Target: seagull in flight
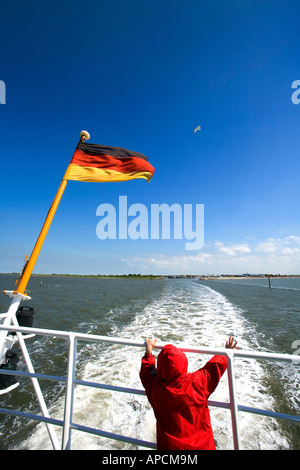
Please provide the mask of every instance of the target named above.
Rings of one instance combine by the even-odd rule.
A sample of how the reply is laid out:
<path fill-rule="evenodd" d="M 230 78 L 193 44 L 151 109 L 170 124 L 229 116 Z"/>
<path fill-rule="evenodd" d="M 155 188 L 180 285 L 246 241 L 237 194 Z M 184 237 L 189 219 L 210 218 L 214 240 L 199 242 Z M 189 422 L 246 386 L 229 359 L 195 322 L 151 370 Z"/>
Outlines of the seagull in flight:
<path fill-rule="evenodd" d="M 201 130 L 201 126 L 197 126 L 194 130 L 194 134 L 195 133 L 199 130 Z"/>

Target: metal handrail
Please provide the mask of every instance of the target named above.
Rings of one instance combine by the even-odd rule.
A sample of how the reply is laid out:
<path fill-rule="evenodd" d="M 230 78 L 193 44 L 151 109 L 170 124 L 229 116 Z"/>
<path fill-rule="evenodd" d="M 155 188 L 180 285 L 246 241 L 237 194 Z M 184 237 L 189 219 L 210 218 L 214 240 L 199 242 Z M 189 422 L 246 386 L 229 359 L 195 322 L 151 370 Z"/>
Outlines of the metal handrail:
<path fill-rule="evenodd" d="M 72 429 L 141 446 L 156 449 L 155 443 L 120 435 L 81 425 L 72 421 L 73 408 L 74 386 L 79 385 L 127 393 L 133 394 L 146 395 L 144 390 L 121 387 L 76 379 L 75 375 L 76 365 L 77 341 L 102 342 L 145 348 L 144 342 L 120 338 L 56 330 L 3 325 L 0 324 L 0 330 L 16 332 L 19 339 L 23 337 L 20 333 L 60 337 L 69 340 L 68 364 L 67 377 L 62 377 L 36 373 L 32 370 L 31 372 L 18 371 L 0 370 L 0 374 L 29 377 L 33 380 L 42 379 L 66 383 L 64 414 L 63 421 L 44 416 L 4 408 L 0 408 L 0 413 L 12 415 L 43 422 L 47 424 L 61 426 L 63 430 L 61 449 L 66 450 L 71 448 L 71 435 Z M 233 434 L 233 449 L 241 449 L 240 438 L 238 412 L 247 412 L 277 418 L 289 420 L 300 423 L 300 417 L 254 408 L 238 405 L 236 397 L 234 365 L 234 358 L 263 359 L 299 363 L 300 356 L 295 355 L 239 350 L 234 350 L 222 348 L 205 348 L 185 347 L 178 346 L 181 350 L 187 352 L 213 355 L 217 354 L 227 356 L 227 362 L 229 393 L 230 399 L 227 403 L 208 400 L 208 405 L 230 410 Z M 28 354 L 27 349 L 23 347 L 24 342 L 20 341 L 20 346 L 23 354 Z M 165 345 L 156 343 L 155 349 L 160 349 Z M 52 440 L 53 447 L 57 448 L 57 441 Z"/>

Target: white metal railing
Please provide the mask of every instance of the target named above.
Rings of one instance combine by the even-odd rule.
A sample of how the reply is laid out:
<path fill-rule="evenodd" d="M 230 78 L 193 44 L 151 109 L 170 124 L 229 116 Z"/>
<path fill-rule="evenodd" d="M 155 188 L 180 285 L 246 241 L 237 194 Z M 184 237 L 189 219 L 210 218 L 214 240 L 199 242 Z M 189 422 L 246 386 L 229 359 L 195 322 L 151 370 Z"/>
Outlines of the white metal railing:
<path fill-rule="evenodd" d="M 144 447 L 156 449 L 155 443 L 116 434 L 74 423 L 72 418 L 73 412 L 74 386 L 79 385 L 133 394 L 146 395 L 144 390 L 121 387 L 76 379 L 75 375 L 76 365 L 77 341 L 102 342 L 145 348 L 144 342 L 118 338 L 56 330 L 10 326 L 1 324 L 0 330 L 5 332 L 16 331 L 20 346 L 28 368 L 28 372 L 20 371 L 0 370 L 1 374 L 30 377 L 41 405 L 42 415 L 33 414 L 10 409 L 0 408 L 0 413 L 18 416 L 46 423 L 53 448 L 67 450 L 71 448 L 71 433 L 73 429 L 108 438 L 114 439 Z M 238 405 L 236 395 L 234 365 L 234 358 L 262 359 L 298 363 L 300 362 L 300 356 L 293 355 L 240 350 L 186 347 L 180 347 L 183 351 L 187 352 L 213 355 L 218 354 L 227 356 L 227 362 L 229 394 L 229 402 L 208 401 L 209 406 L 219 407 L 230 410 L 231 416 L 234 449 L 241 449 L 238 412 L 247 412 L 276 418 L 289 420 L 300 423 L 300 417 L 254 408 Z M 35 373 L 31 361 L 27 359 L 29 355 L 21 333 L 49 336 L 61 337 L 68 340 L 68 364 L 66 377 L 54 376 Z M 66 383 L 64 414 L 64 420 L 53 419 L 49 416 L 48 411 L 43 409 L 43 401 L 39 395 L 41 392 L 40 388 L 35 386 L 39 379 L 62 382 Z M 60 445 L 52 425 L 62 426 L 62 443 Z M 160 349 L 165 345 L 157 344 L 155 348 Z"/>

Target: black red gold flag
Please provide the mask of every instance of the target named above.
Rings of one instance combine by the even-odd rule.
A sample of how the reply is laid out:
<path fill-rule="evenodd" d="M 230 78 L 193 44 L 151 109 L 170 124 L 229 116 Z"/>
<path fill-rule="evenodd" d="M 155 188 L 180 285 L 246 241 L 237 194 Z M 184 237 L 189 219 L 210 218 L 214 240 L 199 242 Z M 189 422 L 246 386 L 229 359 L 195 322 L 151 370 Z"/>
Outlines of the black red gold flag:
<path fill-rule="evenodd" d="M 115 182 L 131 180 L 132 179 L 143 178 L 149 181 L 152 177 L 154 173 L 154 167 L 148 162 L 148 158 L 145 155 L 118 147 L 112 147 L 88 143 L 80 141 L 77 146 L 69 165 L 64 176 L 64 180 L 71 180 L 91 182 Z"/>

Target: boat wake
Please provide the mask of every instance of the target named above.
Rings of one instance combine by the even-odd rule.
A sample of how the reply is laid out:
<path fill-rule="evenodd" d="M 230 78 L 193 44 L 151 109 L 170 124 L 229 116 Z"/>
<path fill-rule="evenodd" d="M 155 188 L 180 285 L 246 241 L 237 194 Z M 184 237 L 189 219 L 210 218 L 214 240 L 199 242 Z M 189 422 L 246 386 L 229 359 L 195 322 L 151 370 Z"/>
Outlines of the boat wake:
<path fill-rule="evenodd" d="M 111 336 L 140 340 L 149 337 L 157 337 L 160 343 L 172 343 L 178 346 L 223 347 L 228 336 L 234 336 L 242 349 L 252 349 L 258 346 L 255 329 L 243 316 L 241 311 L 227 300 L 225 296 L 208 287 L 191 282 L 170 282 L 158 297 L 136 314 L 133 321 L 123 327 L 117 326 L 113 329 Z M 73 422 L 91 427 L 148 441 L 155 442 L 155 417 L 146 397 L 142 396 L 76 386 L 75 393 Z M 145 351 L 127 346 L 100 344 L 84 344 L 78 351 L 77 377 L 85 380 L 96 381 L 107 384 L 142 389 L 139 377 L 140 360 Z M 274 403 L 267 387 L 267 372 L 262 365 L 247 359 L 237 359 L 235 366 L 237 381 L 238 404 L 272 410 Z M 289 444 L 277 423 L 269 418 L 240 413 L 241 444 L 243 449 L 289 449 Z M 232 449 L 231 417 L 228 410 L 210 407 L 211 417 L 217 449 Z M 140 448 L 130 444 L 72 431 L 72 449 L 104 449 L 111 450 Z M 49 441 L 45 425 L 39 424 L 29 438 L 23 442 L 21 449 L 49 449 Z M 225 372 L 218 387 L 210 399 L 216 401 L 228 401 L 228 380 Z M 190 372 L 202 367 L 210 356 L 187 353 Z M 52 405 L 51 416 L 62 420 L 64 401 L 62 396 Z M 251 345 L 246 339 L 251 337 Z M 95 327 L 92 321 L 89 328 Z"/>

